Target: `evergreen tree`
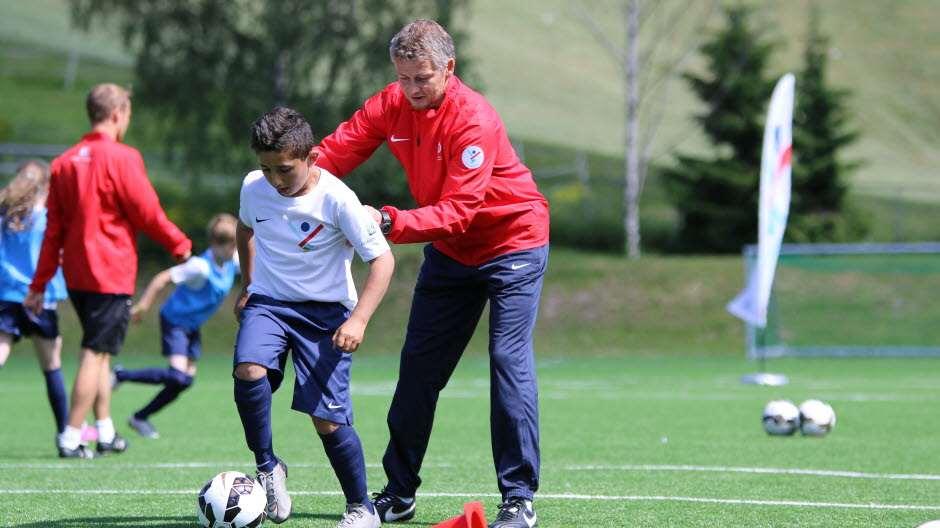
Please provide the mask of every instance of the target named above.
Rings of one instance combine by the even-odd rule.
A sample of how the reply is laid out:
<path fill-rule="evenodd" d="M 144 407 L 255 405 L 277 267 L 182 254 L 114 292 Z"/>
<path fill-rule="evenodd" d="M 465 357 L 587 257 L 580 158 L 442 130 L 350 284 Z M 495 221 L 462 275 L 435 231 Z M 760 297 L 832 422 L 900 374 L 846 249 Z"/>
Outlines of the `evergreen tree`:
<path fill-rule="evenodd" d="M 829 87 L 826 80 L 828 40 L 820 31 L 818 7 L 810 10 L 809 29 L 802 73 L 797 78 L 796 110 L 794 117 L 794 156 L 791 207 L 786 237 L 793 242 L 829 242 L 856 239 L 865 234 L 866 227 L 858 213 L 848 206 L 846 177 L 858 164 L 839 161 L 839 150 L 857 140 L 857 132 L 849 128 L 847 115 L 843 102 L 848 95 L 848 91 Z"/>
<path fill-rule="evenodd" d="M 742 5 L 726 10 L 726 26 L 700 47 L 707 63 L 706 75 L 686 74 L 685 78 L 706 107 L 704 113 L 696 117 L 714 148 L 712 156 L 678 155 L 676 166 L 665 169 L 663 175 L 680 218 L 677 240 L 680 250 L 708 252 L 738 252 L 743 244 L 752 243 L 756 240 L 760 164 L 765 114 L 774 83 L 765 72 L 773 44 L 760 38 L 749 22 L 751 9 Z"/>

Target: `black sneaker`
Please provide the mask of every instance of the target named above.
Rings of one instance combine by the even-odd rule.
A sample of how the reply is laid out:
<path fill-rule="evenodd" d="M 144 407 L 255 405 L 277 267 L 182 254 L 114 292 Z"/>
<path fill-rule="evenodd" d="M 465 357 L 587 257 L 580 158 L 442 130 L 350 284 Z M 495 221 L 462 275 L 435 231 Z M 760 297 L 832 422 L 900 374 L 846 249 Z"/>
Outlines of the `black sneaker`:
<path fill-rule="evenodd" d="M 121 436 L 116 433 L 114 438 L 111 443 L 98 441 L 96 447 L 97 454 L 101 456 L 113 453 L 122 453 L 128 448 L 128 442 Z"/>
<path fill-rule="evenodd" d="M 416 502 L 414 498 L 408 499 L 404 499 L 390 493 L 383 489 L 381 492 L 372 494 L 372 500 L 374 507 L 382 522 L 401 522 L 409 520 L 414 517 L 416 509 Z"/>
<path fill-rule="evenodd" d="M 510 498 L 499 506 L 499 511 L 494 522 L 489 524 L 489 528 L 533 528 L 537 526 L 537 517 L 532 502 L 519 498 Z"/>
<path fill-rule="evenodd" d="M 80 444 L 76 449 L 68 449 L 58 444 L 58 452 L 60 458 L 70 458 L 91 459 L 95 458 L 95 453 L 88 447 Z"/>

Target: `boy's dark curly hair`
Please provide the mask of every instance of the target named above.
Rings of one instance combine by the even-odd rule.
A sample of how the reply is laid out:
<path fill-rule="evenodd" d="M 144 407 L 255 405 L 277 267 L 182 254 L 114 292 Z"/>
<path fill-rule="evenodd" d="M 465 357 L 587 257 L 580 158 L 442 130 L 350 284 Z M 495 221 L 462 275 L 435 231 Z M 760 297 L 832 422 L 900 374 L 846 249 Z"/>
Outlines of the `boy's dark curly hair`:
<path fill-rule="evenodd" d="M 255 152 L 286 151 L 294 158 L 300 159 L 306 158 L 315 142 L 310 125 L 300 113 L 292 109 L 278 106 L 263 115 L 253 123 L 251 131 L 251 147 Z"/>

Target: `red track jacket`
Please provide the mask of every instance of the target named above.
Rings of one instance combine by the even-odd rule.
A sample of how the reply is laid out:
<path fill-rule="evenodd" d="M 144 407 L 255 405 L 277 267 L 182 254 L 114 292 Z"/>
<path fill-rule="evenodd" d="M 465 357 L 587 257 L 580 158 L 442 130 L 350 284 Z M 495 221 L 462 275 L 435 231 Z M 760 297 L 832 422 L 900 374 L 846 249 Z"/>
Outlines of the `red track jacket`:
<path fill-rule="evenodd" d="M 102 293 L 133 295 L 135 288 L 137 265 L 136 231 L 142 231 L 178 258 L 191 250 L 191 241 L 164 214 L 155 191 L 147 177 L 142 157 L 136 149 L 117 142 L 105 135 L 93 132 L 84 136 L 79 142 L 54 160 L 51 166 L 51 179 L 48 200 L 48 223 L 35 275 L 29 290 L 41 293 L 60 265 L 60 257 L 68 289 Z"/>
<path fill-rule="evenodd" d="M 357 112 L 320 143 L 317 165 L 339 176 L 346 175 L 364 161 L 384 142 L 405 169 L 410 190 L 418 205 L 414 210 L 401 210 L 391 206 L 383 207 L 393 219 L 393 227 L 387 238 L 395 243 L 432 242 L 438 250 L 466 266 L 478 265 L 503 254 L 541 246 L 548 242 L 549 226 L 548 202 L 538 190 L 529 169 L 518 159 L 499 116 L 486 99 L 453 76 L 449 79 L 443 102 L 438 109 L 414 110 L 395 82 L 369 98 Z"/>

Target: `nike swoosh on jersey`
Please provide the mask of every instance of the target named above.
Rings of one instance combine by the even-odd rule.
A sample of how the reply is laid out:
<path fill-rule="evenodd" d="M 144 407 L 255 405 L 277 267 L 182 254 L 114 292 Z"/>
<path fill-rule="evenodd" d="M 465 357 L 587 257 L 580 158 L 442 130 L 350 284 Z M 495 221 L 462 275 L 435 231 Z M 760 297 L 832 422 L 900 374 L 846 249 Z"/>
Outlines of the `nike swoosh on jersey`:
<path fill-rule="evenodd" d="M 257 217 L 255 219 L 256 224 L 257 223 L 261 223 L 267 221 L 271 219 L 270 217 L 268 218 L 261 219 Z"/>
<path fill-rule="evenodd" d="M 393 134 L 390 138 L 390 141 L 394 143 L 399 142 L 407 141 L 411 139 L 409 138 L 405 138 L 397 137 Z"/>

